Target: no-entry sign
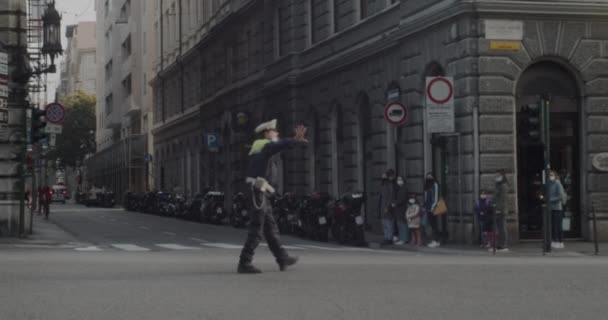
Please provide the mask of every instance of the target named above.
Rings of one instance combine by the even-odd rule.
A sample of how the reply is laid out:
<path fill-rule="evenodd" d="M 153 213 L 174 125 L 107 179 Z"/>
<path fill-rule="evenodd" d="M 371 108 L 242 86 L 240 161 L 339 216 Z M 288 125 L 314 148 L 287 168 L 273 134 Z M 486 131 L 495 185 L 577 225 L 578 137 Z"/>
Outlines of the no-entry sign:
<path fill-rule="evenodd" d="M 427 77 L 426 80 L 426 91 L 425 89 L 426 99 L 427 131 L 429 133 L 449 133 L 455 131 L 454 114 L 454 89 L 453 78 L 449 77 Z"/>
<path fill-rule="evenodd" d="M 407 107 L 396 101 L 388 103 L 385 107 L 384 112 L 384 116 L 387 122 L 393 125 L 398 126 L 402 125 L 407 122 L 408 118 L 408 111 Z"/>

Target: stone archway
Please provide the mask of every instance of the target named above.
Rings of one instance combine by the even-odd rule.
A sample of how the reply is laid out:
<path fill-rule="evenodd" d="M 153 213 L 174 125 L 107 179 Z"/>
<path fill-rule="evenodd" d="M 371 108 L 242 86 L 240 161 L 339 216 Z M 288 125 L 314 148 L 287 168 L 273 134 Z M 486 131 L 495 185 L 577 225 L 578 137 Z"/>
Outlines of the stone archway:
<path fill-rule="evenodd" d="M 585 161 L 581 151 L 582 141 L 582 101 L 581 86 L 576 73 L 567 64 L 552 60 L 542 60 L 531 64 L 521 74 L 516 85 L 516 106 L 515 110 L 517 122 L 516 174 L 517 206 L 520 238 L 542 238 L 542 204 L 538 199 L 537 193 L 542 185 L 543 155 L 542 145 L 540 145 L 526 135 L 524 124 L 530 116 L 523 111 L 532 105 L 538 105 L 545 101 L 549 104 L 551 151 L 550 161 L 552 169 L 558 172 L 570 199 L 565 210 L 567 216 L 571 218 L 571 230 L 565 233 L 567 237 L 581 237 L 583 225 L 581 217 L 581 189 L 586 187 L 580 182 L 586 171 L 585 166 L 581 166 Z"/>

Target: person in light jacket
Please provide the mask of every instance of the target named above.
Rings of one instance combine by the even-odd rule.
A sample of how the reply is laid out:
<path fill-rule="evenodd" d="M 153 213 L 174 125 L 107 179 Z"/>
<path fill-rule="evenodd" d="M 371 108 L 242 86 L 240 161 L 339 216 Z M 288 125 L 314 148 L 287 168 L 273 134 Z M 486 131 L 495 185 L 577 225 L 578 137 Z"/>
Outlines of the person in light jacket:
<path fill-rule="evenodd" d="M 558 175 L 555 171 L 550 171 L 549 178 L 549 208 L 551 212 L 551 220 L 552 240 L 551 247 L 557 249 L 564 249 L 563 238 L 563 204 L 566 202 L 567 198 L 563 185 L 562 185 Z"/>

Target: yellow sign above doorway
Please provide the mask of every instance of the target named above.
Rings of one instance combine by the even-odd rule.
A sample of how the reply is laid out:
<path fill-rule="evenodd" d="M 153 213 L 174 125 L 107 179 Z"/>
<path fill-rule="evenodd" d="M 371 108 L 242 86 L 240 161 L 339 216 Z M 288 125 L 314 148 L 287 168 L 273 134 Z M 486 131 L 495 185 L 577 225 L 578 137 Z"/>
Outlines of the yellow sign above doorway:
<path fill-rule="evenodd" d="M 491 40 L 490 43 L 490 48 L 491 50 L 502 51 L 517 51 L 521 50 L 521 42 L 519 41 L 508 41 L 500 40 L 502 41 L 495 40 Z"/>

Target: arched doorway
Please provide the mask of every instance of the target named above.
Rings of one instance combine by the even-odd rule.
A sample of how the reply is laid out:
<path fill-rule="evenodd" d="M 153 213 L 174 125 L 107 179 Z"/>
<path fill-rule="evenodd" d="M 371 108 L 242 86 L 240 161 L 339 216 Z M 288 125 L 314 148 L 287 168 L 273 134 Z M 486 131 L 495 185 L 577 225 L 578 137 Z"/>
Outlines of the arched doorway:
<path fill-rule="evenodd" d="M 525 110 L 545 102 L 549 104 L 550 142 L 550 160 L 551 168 L 560 174 L 560 178 L 570 199 L 566 206 L 565 213 L 570 219 L 570 230 L 565 233 L 566 237 L 580 237 L 581 233 L 580 204 L 580 151 L 581 95 L 579 87 L 579 83 L 573 73 L 560 63 L 552 61 L 542 61 L 533 64 L 526 69 L 519 78 L 516 91 L 517 133 L 517 203 L 519 214 L 519 230 L 521 239 L 542 238 L 542 209 L 539 197 L 539 192 L 542 186 L 542 175 L 544 160 L 543 147 L 530 138 L 526 131 L 524 123 L 529 123 L 529 115 Z"/>

